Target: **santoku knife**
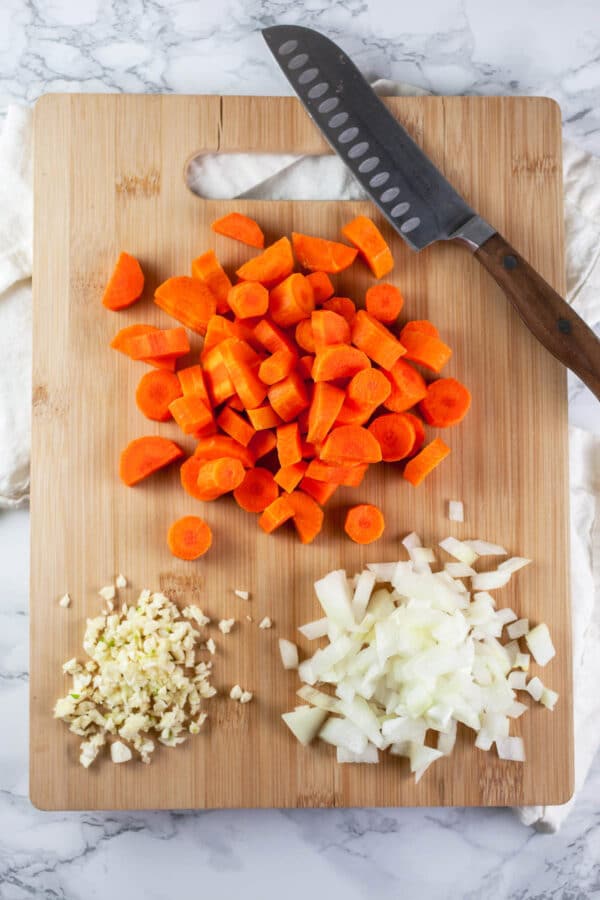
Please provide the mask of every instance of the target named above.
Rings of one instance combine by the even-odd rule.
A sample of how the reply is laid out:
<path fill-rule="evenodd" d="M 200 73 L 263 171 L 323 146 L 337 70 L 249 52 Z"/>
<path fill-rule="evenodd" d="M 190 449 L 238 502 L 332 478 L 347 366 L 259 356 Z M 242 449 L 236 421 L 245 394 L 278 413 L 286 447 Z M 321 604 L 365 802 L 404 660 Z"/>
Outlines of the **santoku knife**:
<path fill-rule="evenodd" d="M 262 33 L 276 60 L 299 98 L 327 141 L 344 162 L 382 213 L 404 240 L 417 251 L 438 240 L 455 240 L 468 247 L 501 287 L 535 337 L 559 360 L 577 374 L 600 400 L 600 342 L 593 332 L 560 296 L 494 228 L 475 212 L 453 188 L 376 95 L 349 57 L 333 42 L 318 32 L 304 27 L 283 25 L 266 28 Z"/>

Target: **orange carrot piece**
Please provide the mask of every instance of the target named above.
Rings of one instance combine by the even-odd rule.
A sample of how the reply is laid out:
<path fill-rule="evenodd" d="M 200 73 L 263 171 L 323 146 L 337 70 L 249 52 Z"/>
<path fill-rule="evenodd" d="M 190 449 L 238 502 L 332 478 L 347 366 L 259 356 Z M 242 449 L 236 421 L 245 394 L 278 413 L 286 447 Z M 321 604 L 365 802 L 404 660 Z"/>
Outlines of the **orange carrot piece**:
<path fill-rule="evenodd" d="M 232 286 L 228 293 L 228 304 L 238 318 L 243 320 L 257 316 L 263 316 L 269 307 L 269 293 L 265 287 L 258 282 L 248 281 L 242 281 Z"/>
<path fill-rule="evenodd" d="M 298 372 L 304 380 L 312 379 L 314 356 L 310 354 L 303 356 L 298 360 L 297 369 Z"/>
<path fill-rule="evenodd" d="M 412 407 L 426 396 L 427 386 L 421 374 L 409 363 L 400 358 L 388 373 L 392 389 L 390 394 L 383 405 L 388 409 L 395 412 L 402 412 Z"/>
<path fill-rule="evenodd" d="M 154 326 L 142 324 L 134 324 L 121 329 L 114 337 L 110 343 L 111 348 L 115 349 L 129 357 L 128 346 L 130 338 L 159 331 L 159 329 Z M 159 369 L 164 369 L 168 371 L 174 372 L 176 365 L 176 357 L 170 356 L 156 358 L 152 357 L 141 360 L 141 361 Z"/>
<path fill-rule="evenodd" d="M 320 443 L 316 444 L 303 440 L 302 445 L 302 455 L 303 459 L 308 460 L 314 459 L 319 456 L 320 451 L 322 444 Z M 301 427 L 301 434 L 302 432 L 302 425 Z"/>
<path fill-rule="evenodd" d="M 385 526 L 385 522 L 384 517 L 381 511 L 377 506 L 370 504 L 361 504 L 351 508 L 348 512 L 345 519 L 344 529 L 349 538 L 357 543 L 362 545 L 369 544 L 379 539 L 383 533 Z"/>
<path fill-rule="evenodd" d="M 313 291 L 315 303 L 320 304 L 332 297 L 335 292 L 334 287 L 327 273 L 320 271 L 316 271 L 309 274 L 307 278 L 313 288 Z"/>
<path fill-rule="evenodd" d="M 313 459 L 308 465 L 306 473 L 307 477 L 327 483 L 333 483 L 339 485 L 343 484 L 350 476 L 350 472 L 355 468 L 355 464 L 336 464 L 325 462 L 319 459 Z"/>
<path fill-rule="evenodd" d="M 212 532 L 208 524 L 198 516 L 183 516 L 173 523 L 168 530 L 167 541 L 169 549 L 174 556 L 182 560 L 191 561 L 203 556 L 210 548 L 212 543 Z"/>
<path fill-rule="evenodd" d="M 206 385 L 203 369 L 200 365 L 193 365 L 178 371 L 177 375 L 181 388 L 181 392 L 184 396 L 191 395 L 199 395 L 209 407 L 211 404 Z"/>
<path fill-rule="evenodd" d="M 352 343 L 359 349 L 366 353 L 368 357 L 384 369 L 390 370 L 402 355 L 406 352 L 403 346 L 387 328 L 364 310 L 358 310 L 352 328 Z"/>
<path fill-rule="evenodd" d="M 229 377 L 236 391 L 246 408 L 255 408 L 263 402 L 267 394 L 267 389 L 260 380 L 253 366 L 249 361 L 249 352 L 256 356 L 249 344 L 236 338 L 230 338 L 220 344 L 218 348 L 220 352 Z"/>
<path fill-rule="evenodd" d="M 233 396 L 236 392 L 234 385 L 229 375 L 220 350 L 220 346 L 216 346 L 203 355 L 202 362 L 206 385 L 213 405 L 216 406 Z"/>
<path fill-rule="evenodd" d="M 215 314 L 208 320 L 207 327 L 202 350 L 201 359 L 212 349 L 223 341 L 231 337 L 239 337 L 238 330 L 235 323 L 226 318 L 221 315 Z"/>
<path fill-rule="evenodd" d="M 379 370 L 373 368 L 369 368 L 357 373 L 350 381 L 347 388 L 347 396 L 350 401 L 361 404 L 371 404 L 375 407 L 379 406 L 385 402 L 391 393 L 391 387 L 389 379 L 384 373 Z"/>
<path fill-rule="evenodd" d="M 148 372 L 141 378 L 136 391 L 135 399 L 139 410 L 149 419 L 164 422 L 172 418 L 168 405 L 182 394 L 180 383 L 176 374 L 167 371 L 157 370 Z"/>
<path fill-rule="evenodd" d="M 334 425 L 364 425 L 371 417 L 377 409 L 377 405 L 367 402 L 357 402 L 346 397 Z"/>
<path fill-rule="evenodd" d="M 240 213 L 232 212 L 212 222 L 211 227 L 215 233 L 237 240 L 247 245 L 260 249 L 264 248 L 264 235 L 258 224 L 252 219 Z"/>
<path fill-rule="evenodd" d="M 293 271 L 294 263 L 291 246 L 287 236 L 279 240 L 264 250 L 262 254 L 249 260 L 238 269 L 236 273 L 240 280 L 258 282 L 268 286 L 285 278 Z"/>
<path fill-rule="evenodd" d="M 275 449 L 277 442 L 275 432 L 271 430 L 262 430 L 257 432 L 250 442 L 248 449 L 255 460 L 261 459 Z"/>
<path fill-rule="evenodd" d="M 175 276 L 162 283 L 155 291 L 154 302 L 165 312 L 182 323 L 187 328 L 202 335 L 206 333 L 207 324 L 209 320 L 216 312 L 217 300 L 205 283 L 197 279 L 186 276 Z"/>
<path fill-rule="evenodd" d="M 377 320 L 384 323 L 392 323 L 397 319 L 402 309 L 404 302 L 403 296 L 397 287 L 389 283 L 380 283 L 369 288 L 366 293 L 365 301 L 367 312 Z"/>
<path fill-rule="evenodd" d="M 247 447 L 252 438 L 256 432 L 252 425 L 248 422 L 237 412 L 229 407 L 225 407 L 216 419 L 216 423 L 220 429 L 243 445 Z"/>
<path fill-rule="evenodd" d="M 420 485 L 427 475 L 445 458 L 450 454 L 451 450 L 440 438 L 435 438 L 416 455 L 406 463 L 403 474 L 403 477 L 415 486 Z"/>
<path fill-rule="evenodd" d="M 320 456 L 322 460 L 337 463 L 375 463 L 380 462 L 382 458 L 381 449 L 378 442 L 368 430 L 360 426 L 350 425 L 335 427 L 329 434 L 324 443 Z"/>
<path fill-rule="evenodd" d="M 292 354 L 297 352 L 294 341 L 283 331 L 267 318 L 263 318 L 254 329 L 254 336 L 261 346 L 273 354 L 280 350 L 286 350 Z"/>
<path fill-rule="evenodd" d="M 290 275 L 270 291 L 269 298 L 269 313 L 274 322 L 281 327 L 289 327 L 295 325 L 301 320 L 309 317 L 314 308 L 314 294 L 312 286 L 306 277 L 298 272 Z"/>
<path fill-rule="evenodd" d="M 132 305 L 141 297 L 144 286 L 144 276 L 138 260 L 126 252 L 121 252 L 104 292 L 102 302 L 105 307 L 114 311 L 118 311 Z"/>
<path fill-rule="evenodd" d="M 277 450 L 280 467 L 285 467 L 293 465 L 301 461 L 302 457 L 302 447 L 299 427 L 297 422 L 291 422 L 280 426 L 276 429 L 277 443 Z"/>
<path fill-rule="evenodd" d="M 295 491 L 287 495 L 287 499 L 294 511 L 293 522 L 302 544 L 309 544 L 315 539 L 322 529 L 324 514 L 322 509 L 311 496 L 300 491 Z"/>
<path fill-rule="evenodd" d="M 314 343 L 316 351 L 324 347 L 339 344 L 349 344 L 351 334 L 349 325 L 345 318 L 339 314 L 330 310 L 321 309 L 313 312 L 311 316 L 311 321 Z"/>
<path fill-rule="evenodd" d="M 335 422 L 344 402 L 345 394 L 343 390 L 326 382 L 318 382 L 315 386 L 309 412 L 307 440 L 312 443 L 324 441 Z"/>
<path fill-rule="evenodd" d="M 439 374 L 452 355 L 452 349 L 438 338 L 420 332 L 412 331 L 408 332 L 404 331 L 404 346 L 406 350 L 406 359 L 420 364 Z"/>
<path fill-rule="evenodd" d="M 213 415 L 212 410 L 200 395 L 189 395 L 182 396 L 170 403 L 169 410 L 174 419 L 185 434 L 196 434 L 212 424 L 213 420 Z"/>
<path fill-rule="evenodd" d="M 369 464 L 356 464 L 348 468 L 341 483 L 342 486 L 356 487 L 360 486 L 369 468 Z"/>
<path fill-rule="evenodd" d="M 428 320 L 411 320 L 404 325 L 400 333 L 400 340 L 403 342 L 402 338 L 405 333 L 416 332 L 428 335 L 432 337 L 439 338 L 439 330 Z"/>
<path fill-rule="evenodd" d="M 370 362 L 366 354 L 360 350 L 343 344 L 335 346 L 329 346 L 319 350 L 315 357 L 312 374 L 313 380 L 317 382 L 348 378 L 352 378 L 357 372 L 370 367 Z"/>
<path fill-rule="evenodd" d="M 204 282 L 216 299 L 216 310 L 218 314 L 227 313 L 230 309 L 227 298 L 228 293 L 231 288 L 231 281 L 219 262 L 213 250 L 209 250 L 192 261 L 192 277 Z"/>
<path fill-rule="evenodd" d="M 357 254 L 356 250 L 341 243 L 293 232 L 292 237 L 292 242 L 294 253 L 300 264 L 305 269 L 327 273 L 337 273 L 349 267 L 354 261 Z"/>
<path fill-rule="evenodd" d="M 425 441 L 425 431 L 423 423 L 419 417 L 409 412 L 403 412 L 398 415 L 402 415 L 410 421 L 415 431 L 415 440 L 408 454 L 408 459 L 420 451 Z"/>
<path fill-rule="evenodd" d="M 234 491 L 234 497 L 239 506 L 247 512 L 261 513 L 276 500 L 279 495 L 279 489 L 271 472 L 265 468 L 257 467 L 246 471 L 242 482 Z"/>
<path fill-rule="evenodd" d="M 189 353 L 190 347 L 185 328 L 177 328 L 160 330 L 128 338 L 126 346 L 128 353 L 134 361 L 151 357 L 158 358 L 166 356 L 179 357 Z"/>
<path fill-rule="evenodd" d="M 294 516 L 295 512 L 295 508 L 289 503 L 289 495 L 285 494 L 278 497 L 264 510 L 259 519 L 259 525 L 266 533 L 270 534 Z"/>
<path fill-rule="evenodd" d="M 282 467 L 278 470 L 274 477 L 276 483 L 287 493 L 293 492 L 303 478 L 305 474 L 308 465 L 305 461 L 301 460 L 289 466 Z"/>
<path fill-rule="evenodd" d="M 291 373 L 297 362 L 297 355 L 282 349 L 277 351 L 261 363 L 258 372 L 260 380 L 265 384 L 271 386 L 281 381 Z"/>
<path fill-rule="evenodd" d="M 154 472 L 183 456 L 183 451 L 176 443 L 161 436 L 147 436 L 132 440 L 122 452 L 120 457 L 119 474 L 121 480 L 128 486 L 133 486 Z"/>
<path fill-rule="evenodd" d="M 225 406 L 237 412 L 241 412 L 245 411 L 245 407 L 237 394 L 235 394 L 227 400 Z"/>
<path fill-rule="evenodd" d="M 290 422 L 296 419 L 299 414 L 311 404 L 305 383 L 298 373 L 294 371 L 280 382 L 270 387 L 268 394 L 270 404 L 284 422 Z"/>
<path fill-rule="evenodd" d="M 335 296 L 322 303 L 322 308 L 337 313 L 345 318 L 349 325 L 352 326 L 356 313 L 356 307 L 353 301 L 349 297 Z"/>
<path fill-rule="evenodd" d="M 415 442 L 415 428 L 411 421 L 401 413 L 388 413 L 377 418 L 370 424 L 368 429 L 378 442 L 381 448 L 383 462 L 393 462 L 406 458 L 411 452 Z"/>
<path fill-rule="evenodd" d="M 308 353 L 315 354 L 315 341 L 312 328 L 312 322 L 311 318 L 305 318 L 296 325 L 295 334 L 296 343 L 304 350 Z"/>
<path fill-rule="evenodd" d="M 392 270 L 394 264 L 390 249 L 378 228 L 372 220 L 365 216 L 358 216 L 342 228 L 342 234 L 358 249 L 376 278 L 381 278 Z"/>
<path fill-rule="evenodd" d="M 338 490 L 338 485 L 317 481 L 309 477 L 304 477 L 300 483 L 300 489 L 314 499 L 322 506 L 326 504 L 331 497 Z"/>
<path fill-rule="evenodd" d="M 466 416 L 471 404 L 471 395 L 469 391 L 464 385 L 454 378 L 441 378 L 429 384 L 426 396 L 419 405 L 420 412 L 427 423 L 435 427 L 449 427 L 457 424 Z"/>
<path fill-rule="evenodd" d="M 266 429 L 275 428 L 283 422 L 268 402 L 261 406 L 254 409 L 248 409 L 247 414 L 255 431 L 261 431 Z"/>
<path fill-rule="evenodd" d="M 240 485 L 244 479 L 245 471 L 243 466 L 239 459 L 228 457 L 206 461 L 199 469 L 197 483 L 198 491 L 204 500 L 208 501 L 216 499 L 223 495 L 232 491 Z"/>
<path fill-rule="evenodd" d="M 200 439 L 194 451 L 194 456 L 204 461 L 208 461 L 226 457 L 238 459 L 245 468 L 251 468 L 256 458 L 250 446 L 246 448 L 237 441 L 229 436 L 219 435 L 215 435 L 206 438 Z"/>
<path fill-rule="evenodd" d="M 183 489 L 191 496 L 199 500 L 205 499 L 198 488 L 198 476 L 200 469 L 204 462 L 199 456 L 191 456 L 180 466 L 180 478 Z"/>

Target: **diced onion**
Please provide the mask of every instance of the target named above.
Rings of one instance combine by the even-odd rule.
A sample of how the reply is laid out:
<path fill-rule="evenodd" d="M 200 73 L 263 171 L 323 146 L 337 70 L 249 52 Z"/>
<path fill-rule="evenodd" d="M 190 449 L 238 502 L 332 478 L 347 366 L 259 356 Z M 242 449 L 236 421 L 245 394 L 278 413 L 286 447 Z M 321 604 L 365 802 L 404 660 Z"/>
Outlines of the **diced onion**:
<path fill-rule="evenodd" d="M 337 747 L 341 747 L 355 754 L 361 754 L 365 752 L 368 742 L 366 736 L 352 723 L 345 719 L 334 717 L 329 717 L 319 732 L 319 737 L 324 741 Z"/>
<path fill-rule="evenodd" d="M 495 571 L 479 573 L 472 578 L 472 586 L 474 590 L 483 591 L 487 591 L 505 586 L 509 581 L 511 576 L 509 572 L 500 572 L 496 569 Z"/>
<path fill-rule="evenodd" d="M 422 546 L 422 542 L 420 537 L 415 532 L 411 532 L 401 542 L 406 549 L 410 551 L 412 549 Z"/>
<path fill-rule="evenodd" d="M 464 522 L 464 506 L 461 500 L 450 500 L 448 503 L 448 516 L 449 520 L 459 522 Z"/>
<path fill-rule="evenodd" d="M 526 685 L 527 677 L 525 672 L 511 671 L 508 676 L 508 683 L 510 687 L 514 690 L 526 690 Z"/>
<path fill-rule="evenodd" d="M 444 569 L 452 578 L 472 577 L 477 574 L 475 570 L 472 567 L 461 562 L 451 562 L 445 564 Z"/>
<path fill-rule="evenodd" d="M 329 625 L 328 618 L 324 617 L 320 619 L 310 622 L 298 627 L 298 629 L 307 639 L 311 640 L 327 636 L 328 632 L 328 623 Z"/>
<path fill-rule="evenodd" d="M 548 627 L 545 623 L 541 623 L 533 629 L 529 631 L 525 638 L 528 648 L 535 660 L 539 665 L 544 666 L 555 656 L 555 649 L 551 639 Z"/>
<path fill-rule="evenodd" d="M 452 556 L 467 565 L 472 565 L 477 559 L 479 554 L 466 542 L 463 542 L 453 537 L 449 537 L 439 542 L 439 546 Z"/>
<path fill-rule="evenodd" d="M 526 618 L 522 618 L 509 624 L 507 628 L 507 633 L 510 639 L 517 639 L 527 634 L 529 630 L 529 620 Z"/>
<path fill-rule="evenodd" d="M 299 662 L 298 649 L 295 643 L 285 639 L 281 638 L 279 640 L 279 649 L 284 669 L 289 670 L 298 668 Z"/>
<path fill-rule="evenodd" d="M 546 687 L 545 687 L 542 693 L 540 700 L 541 704 L 550 710 L 553 710 L 555 705 L 559 698 L 559 694 L 556 692 Z"/>
<path fill-rule="evenodd" d="M 409 550 L 409 555 L 413 563 L 432 563 L 436 561 L 435 554 L 431 548 L 421 547 L 415 547 L 410 549 Z"/>
<path fill-rule="evenodd" d="M 352 609 L 356 623 L 359 624 L 363 621 L 366 611 L 376 580 L 376 576 L 374 572 L 365 569 L 358 577 L 352 600 Z"/>
<path fill-rule="evenodd" d="M 514 736 L 504 738 L 496 741 L 496 746 L 499 758 L 505 760 L 524 762 L 526 758 L 523 740 L 519 737 Z"/>
<path fill-rule="evenodd" d="M 469 547 L 479 556 L 500 555 L 507 555 L 507 550 L 500 545 L 481 540 L 470 540 L 463 542 Z"/>
<path fill-rule="evenodd" d="M 526 688 L 527 691 L 534 700 L 540 701 L 544 692 L 544 686 L 540 679 L 536 675 L 527 683 Z"/>
<path fill-rule="evenodd" d="M 380 563 L 378 564 L 367 564 L 367 569 L 375 574 L 378 582 L 391 583 L 393 577 L 396 569 L 397 563 Z"/>
<path fill-rule="evenodd" d="M 496 620 L 502 622 L 504 626 L 517 620 L 517 615 L 512 609 L 508 608 L 504 608 L 499 610 L 496 614 Z"/>
<path fill-rule="evenodd" d="M 337 747 L 337 763 L 361 763 L 374 764 L 379 763 L 379 754 L 376 746 L 368 742 L 366 749 L 361 753 L 354 753 L 343 747 Z"/>
<path fill-rule="evenodd" d="M 319 708 L 307 706 L 301 706 L 292 712 L 284 713 L 282 719 L 301 744 L 306 745 L 310 744 L 319 732 L 327 717 L 328 711 Z"/>

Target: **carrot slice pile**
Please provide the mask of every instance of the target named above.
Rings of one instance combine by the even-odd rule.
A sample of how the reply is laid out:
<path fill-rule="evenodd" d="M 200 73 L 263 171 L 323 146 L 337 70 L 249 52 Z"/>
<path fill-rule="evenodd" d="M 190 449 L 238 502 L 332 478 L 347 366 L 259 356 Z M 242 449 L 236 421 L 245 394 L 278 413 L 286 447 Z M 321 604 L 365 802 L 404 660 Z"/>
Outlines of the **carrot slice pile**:
<path fill-rule="evenodd" d="M 116 334 L 110 345 L 125 355 L 155 367 L 140 379 L 135 403 L 147 417 L 163 423 L 172 417 L 183 433 L 196 442 L 194 452 L 179 466 L 182 489 L 197 502 L 211 502 L 231 492 L 240 508 L 258 516 L 258 525 L 268 535 L 291 520 L 302 543 L 311 543 L 323 529 L 323 508 L 338 490 L 359 488 L 371 466 L 383 461 L 401 467 L 406 480 L 417 486 L 450 453 L 449 447 L 438 438 L 426 445 L 426 426 L 445 428 L 458 424 L 469 410 L 472 395 L 455 377 L 437 377 L 453 353 L 430 320 L 415 319 L 396 325 L 405 300 L 394 283 L 371 284 L 363 299 L 337 295 L 333 276 L 352 265 L 359 252 L 379 279 L 394 266 L 390 250 L 374 222 L 360 215 L 341 231 L 353 245 L 299 233 L 283 237 L 264 249 L 264 235 L 255 221 L 233 212 L 212 224 L 215 232 L 262 250 L 238 267 L 236 284 L 211 249 L 192 260 L 192 276 L 177 275 L 164 281 L 155 291 L 155 304 L 183 327 L 161 328 L 146 324 L 129 325 Z M 133 440 L 121 455 L 119 473 L 125 484 L 132 485 L 184 455 L 178 444 L 158 435 Z M 355 542 L 367 543 L 380 537 L 384 527 L 383 512 L 367 503 L 349 510 L 344 529 Z M 169 532 L 169 547 L 182 558 L 198 558 L 211 541 L 187 516 Z M 116 309 L 135 293 L 127 272 L 135 272 L 128 258 L 120 258 L 105 294 Z M 202 352 L 176 372 L 181 357 L 191 351 L 186 328 L 203 336 Z M 119 270 L 124 286 L 121 296 L 116 289 Z M 135 290 L 141 292 L 144 280 L 141 271 Z"/>

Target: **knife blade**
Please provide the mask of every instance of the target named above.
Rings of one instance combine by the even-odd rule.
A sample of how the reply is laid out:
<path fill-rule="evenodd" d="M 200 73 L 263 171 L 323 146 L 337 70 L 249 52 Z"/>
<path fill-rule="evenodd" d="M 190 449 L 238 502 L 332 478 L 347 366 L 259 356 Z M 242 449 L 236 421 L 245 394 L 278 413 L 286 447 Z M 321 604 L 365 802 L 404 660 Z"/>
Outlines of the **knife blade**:
<path fill-rule="evenodd" d="M 332 41 L 317 31 L 300 26 L 281 25 L 265 28 L 261 33 L 278 64 L 305 108 L 329 144 L 349 168 L 371 199 L 395 230 L 411 248 L 418 251 L 437 241 L 455 241 L 467 246 L 502 288 L 529 329 L 552 354 L 577 374 L 600 400 L 600 342 L 594 333 L 560 296 L 495 229 L 470 207 L 389 111 L 348 56 Z"/>

